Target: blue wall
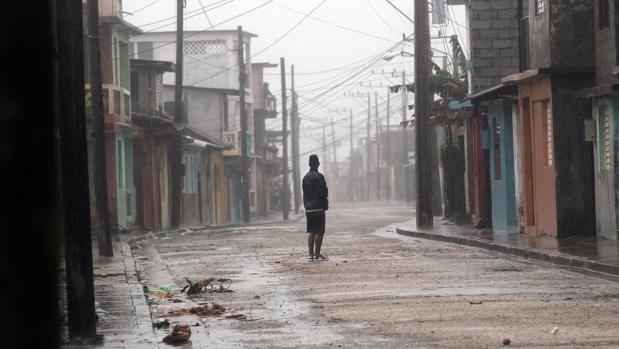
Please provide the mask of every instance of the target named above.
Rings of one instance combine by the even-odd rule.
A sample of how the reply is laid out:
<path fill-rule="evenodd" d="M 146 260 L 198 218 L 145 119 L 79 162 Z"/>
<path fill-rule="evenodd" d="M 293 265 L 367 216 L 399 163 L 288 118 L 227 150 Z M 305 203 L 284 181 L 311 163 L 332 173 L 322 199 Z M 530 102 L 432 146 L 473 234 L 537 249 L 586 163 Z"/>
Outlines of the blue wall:
<path fill-rule="evenodd" d="M 493 230 L 504 230 L 511 226 L 517 226 L 516 216 L 515 193 L 514 162 L 512 120 L 512 105 L 491 105 L 489 108 L 489 136 L 490 158 L 491 191 L 492 199 L 492 220 Z M 497 146 L 499 150 L 500 159 L 496 159 Z"/>

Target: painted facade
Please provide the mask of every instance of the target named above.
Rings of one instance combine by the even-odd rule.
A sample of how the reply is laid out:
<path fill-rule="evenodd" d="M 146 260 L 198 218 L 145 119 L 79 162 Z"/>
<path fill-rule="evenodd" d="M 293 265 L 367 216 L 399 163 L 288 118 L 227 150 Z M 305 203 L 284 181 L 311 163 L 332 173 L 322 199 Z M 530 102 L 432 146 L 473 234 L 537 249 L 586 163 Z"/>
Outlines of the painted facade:
<path fill-rule="evenodd" d="M 589 141 L 592 141 L 594 162 L 593 173 L 595 180 L 595 191 L 596 235 L 600 238 L 615 240 L 619 240 L 619 181 L 617 168 L 619 161 L 619 80 L 616 74 L 618 64 L 617 25 L 619 5 L 616 1 L 606 1 L 594 0 L 594 7 L 595 59 L 596 80 L 594 87 L 580 91 L 581 96 L 592 99 L 592 122 L 589 126 Z"/>

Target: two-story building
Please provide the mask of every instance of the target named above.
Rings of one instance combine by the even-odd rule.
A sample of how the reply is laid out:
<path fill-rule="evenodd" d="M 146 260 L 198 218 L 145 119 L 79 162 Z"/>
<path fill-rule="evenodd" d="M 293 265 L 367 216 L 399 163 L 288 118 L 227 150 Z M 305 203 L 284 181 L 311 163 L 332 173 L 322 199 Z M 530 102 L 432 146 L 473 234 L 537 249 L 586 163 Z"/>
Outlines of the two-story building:
<path fill-rule="evenodd" d="M 591 98 L 593 103 L 593 119 L 587 132 L 593 142 L 595 189 L 596 232 L 598 237 L 615 240 L 619 240 L 619 180 L 618 176 L 619 152 L 619 80 L 618 76 L 619 68 L 617 22 L 619 18 L 619 2 L 607 0 L 593 0 L 594 17 L 593 30 L 595 34 L 595 58 L 596 80 L 595 86 L 579 92 L 584 97 Z"/>
<path fill-rule="evenodd" d="M 122 0 L 101 0 L 99 4 L 99 21 L 101 68 L 104 110 L 108 201 L 110 216 L 110 226 L 122 229 L 128 228 L 136 224 L 136 202 L 133 165 L 133 139 L 137 133 L 132 124 L 131 107 L 131 85 L 129 55 L 129 38 L 142 32 L 122 18 Z M 86 85 L 87 95 L 91 86 Z M 91 171 L 91 177 L 97 175 Z M 85 61 L 90 58 L 85 54 Z M 91 156 L 89 162 L 95 161 Z M 90 81 L 87 74 L 86 81 Z"/>
<path fill-rule="evenodd" d="M 271 177 L 279 175 L 280 164 L 273 160 L 273 148 L 268 146 L 266 133 L 266 119 L 275 119 L 277 116 L 276 99 L 269 89 L 268 83 L 264 82 L 264 69 L 275 68 L 279 65 L 268 63 L 252 63 L 252 90 L 254 97 L 253 109 L 254 119 L 254 152 L 257 157 L 258 164 L 255 167 L 257 172 L 255 178 L 256 197 L 255 212 L 261 215 L 265 215 L 270 211 L 271 203 L 269 192 L 271 191 Z"/>
<path fill-rule="evenodd" d="M 240 184 L 241 182 L 240 111 L 238 57 L 238 34 L 236 30 L 212 30 L 208 31 L 185 31 L 183 41 L 183 90 L 183 102 L 185 106 L 186 119 L 184 123 L 191 129 L 208 137 L 207 143 L 219 145 L 224 143 L 227 148 L 223 150 L 223 166 L 215 172 L 208 172 L 208 175 L 224 174 L 225 179 L 215 182 L 225 187 L 226 221 L 237 222 L 241 220 Z M 247 112 L 248 155 L 250 156 L 250 207 L 255 213 L 258 201 L 256 193 L 257 173 L 257 159 L 254 153 L 254 115 L 252 87 L 251 41 L 255 35 L 244 31 L 243 40 L 246 63 L 245 108 Z M 131 56 L 138 59 L 176 61 L 176 33 L 171 31 L 146 33 L 132 38 L 130 48 Z M 173 101 L 174 74 L 169 73 L 162 76 L 165 87 L 164 100 Z M 183 198 L 183 208 L 195 207 L 196 202 L 195 193 L 185 192 Z M 194 216 L 183 213 L 183 222 L 187 224 L 199 222 Z M 184 153 L 184 158 L 193 164 L 195 149 Z M 195 172 L 207 165 L 204 161 L 196 160 Z M 185 171 L 186 176 L 193 176 L 193 165 Z M 216 217 L 224 217 L 218 213 Z"/>
<path fill-rule="evenodd" d="M 595 234 L 595 211 L 592 144 L 585 139 L 585 123 L 591 116 L 591 102 L 577 97 L 576 91 L 594 86 L 594 0 L 528 0 L 528 16 L 521 19 L 523 23 L 521 57 L 527 61 L 522 72 L 506 76 L 501 80 L 505 84 L 518 86 L 518 105 L 520 113 L 520 138 L 519 151 L 522 163 L 524 224 L 525 231 L 535 236 L 563 237 Z"/>

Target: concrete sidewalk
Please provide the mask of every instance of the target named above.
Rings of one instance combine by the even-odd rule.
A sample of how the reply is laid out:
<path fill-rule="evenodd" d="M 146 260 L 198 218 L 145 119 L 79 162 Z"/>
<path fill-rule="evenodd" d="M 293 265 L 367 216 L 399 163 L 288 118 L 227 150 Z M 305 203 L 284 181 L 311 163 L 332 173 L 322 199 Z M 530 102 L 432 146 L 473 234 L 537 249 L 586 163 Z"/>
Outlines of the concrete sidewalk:
<path fill-rule="evenodd" d="M 592 237 L 572 237 L 564 239 L 542 238 L 535 237 L 511 231 L 494 232 L 490 230 L 477 229 L 470 226 L 458 226 L 444 221 L 440 218 L 435 218 L 434 229 L 419 229 L 413 220 L 397 226 L 396 232 L 401 235 L 447 242 L 491 250 L 534 260 L 542 261 L 558 265 L 586 269 L 619 276 L 619 244 L 615 241 L 596 239 Z"/>
<path fill-rule="evenodd" d="M 95 288 L 95 299 L 98 318 L 97 333 L 104 336 L 102 344 L 96 345 L 81 345 L 68 342 L 68 334 L 66 306 L 66 293 L 64 260 L 60 262 L 59 279 L 59 299 L 62 322 L 61 328 L 62 348 L 83 348 L 98 347 L 129 348 L 157 348 L 158 344 L 153 330 L 150 312 L 145 298 L 142 284 L 139 282 L 134 259 L 126 240 L 130 235 L 116 235 L 114 243 L 114 257 L 98 257 L 98 248 L 95 241 L 93 245 L 93 265 Z"/>
<path fill-rule="evenodd" d="M 181 235 L 209 230 L 223 230 L 245 226 L 256 226 L 282 223 L 281 214 L 274 213 L 266 217 L 252 217 L 252 224 L 232 224 L 215 226 L 201 225 L 150 233 L 144 232 L 114 235 L 114 257 L 99 257 L 97 242 L 93 240 L 93 267 L 95 287 L 95 297 L 97 314 L 99 319 L 97 325 L 97 333 L 104 335 L 103 343 L 93 345 L 74 344 L 68 341 L 66 298 L 65 270 L 64 259 L 59 260 L 59 301 L 59 306 L 61 317 L 61 348 L 88 348 L 92 347 L 135 348 L 157 348 L 161 334 L 153 329 L 151 313 L 145 297 L 143 286 L 139 279 L 135 260 L 131 250 L 134 245 L 149 239 L 149 236 L 168 237 Z M 291 212 L 290 221 L 299 220 L 305 216 L 301 214 L 297 215 Z"/>

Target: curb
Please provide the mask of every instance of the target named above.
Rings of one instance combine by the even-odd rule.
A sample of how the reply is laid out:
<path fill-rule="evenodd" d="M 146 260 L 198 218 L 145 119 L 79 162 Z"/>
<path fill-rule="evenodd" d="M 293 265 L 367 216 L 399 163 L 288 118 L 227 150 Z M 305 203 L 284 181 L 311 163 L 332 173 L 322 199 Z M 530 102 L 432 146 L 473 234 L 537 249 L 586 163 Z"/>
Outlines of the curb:
<path fill-rule="evenodd" d="M 444 235 L 431 232 L 415 231 L 397 228 L 395 233 L 406 236 L 450 243 L 479 248 L 532 260 L 545 262 L 560 266 L 578 268 L 619 276 L 619 266 L 559 253 L 552 253 L 535 249 L 530 249 L 492 242 L 485 240 L 466 237 Z"/>
<path fill-rule="evenodd" d="M 127 237 L 124 241 L 130 248 L 135 246 L 137 244 L 146 240 L 151 236 L 160 238 L 164 237 L 181 235 L 182 234 L 192 234 L 208 232 L 221 232 L 246 227 L 261 226 L 285 223 L 296 222 L 304 218 L 303 214 L 298 217 L 294 218 L 287 221 L 279 220 L 250 223 L 245 224 L 243 223 L 238 224 L 216 225 L 207 225 L 191 226 L 180 228 L 173 230 L 168 230 L 156 232 L 141 232 L 136 234 L 132 237 Z"/>

